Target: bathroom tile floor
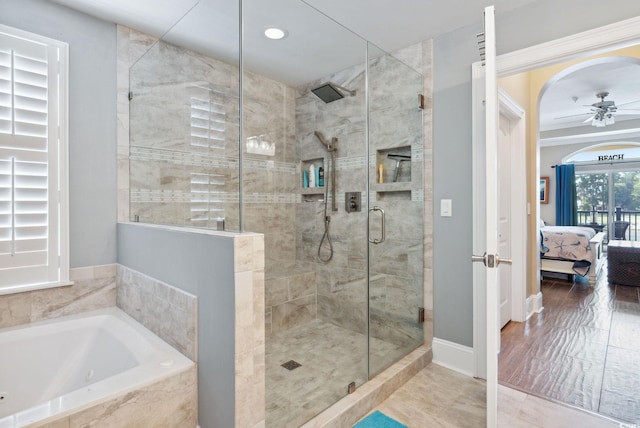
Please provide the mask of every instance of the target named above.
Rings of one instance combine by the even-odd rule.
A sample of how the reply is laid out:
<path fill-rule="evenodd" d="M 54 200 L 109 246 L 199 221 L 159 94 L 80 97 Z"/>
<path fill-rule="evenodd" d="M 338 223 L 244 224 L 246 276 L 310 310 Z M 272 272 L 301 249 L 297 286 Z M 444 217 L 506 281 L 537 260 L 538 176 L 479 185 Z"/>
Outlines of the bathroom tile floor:
<path fill-rule="evenodd" d="M 426 367 L 394 393 L 374 410 L 378 410 L 411 428 L 437 427 L 450 428 L 481 428 L 486 426 L 485 383 L 481 381 L 432 363 Z M 619 428 L 620 424 L 602 417 L 536 397 L 504 386 L 498 385 L 498 428 L 522 428 L 526 427 L 547 428 L 587 427 L 592 428 Z"/>
<path fill-rule="evenodd" d="M 543 280 L 541 286 L 543 297 L 544 310 L 523 323 L 510 322 L 501 333 L 501 351 L 499 359 L 499 382 L 525 392 L 583 408 L 627 423 L 640 424 L 640 370 L 640 287 L 629 287 L 609 284 L 605 265 L 594 287 L 583 281 Z"/>
<path fill-rule="evenodd" d="M 315 320 L 292 328 L 269 337 L 266 342 L 266 428 L 289 428 L 298 427 L 347 394 L 347 385 L 354 380 L 359 387 L 367 379 L 366 336 L 319 320 Z M 371 342 L 372 356 L 372 367 L 379 367 L 383 364 L 385 355 L 397 355 L 399 346 L 373 338 Z M 302 365 L 290 371 L 280 365 L 293 360 Z"/>

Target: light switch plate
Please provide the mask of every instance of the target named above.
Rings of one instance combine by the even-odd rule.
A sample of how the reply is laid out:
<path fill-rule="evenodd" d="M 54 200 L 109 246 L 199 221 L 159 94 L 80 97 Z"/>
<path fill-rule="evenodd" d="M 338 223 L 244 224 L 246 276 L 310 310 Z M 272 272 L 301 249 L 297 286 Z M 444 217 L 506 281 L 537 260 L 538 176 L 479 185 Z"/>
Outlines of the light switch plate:
<path fill-rule="evenodd" d="M 442 199 L 441 202 L 441 206 L 440 215 L 443 217 L 451 217 L 452 215 L 452 200 L 450 199 Z"/>

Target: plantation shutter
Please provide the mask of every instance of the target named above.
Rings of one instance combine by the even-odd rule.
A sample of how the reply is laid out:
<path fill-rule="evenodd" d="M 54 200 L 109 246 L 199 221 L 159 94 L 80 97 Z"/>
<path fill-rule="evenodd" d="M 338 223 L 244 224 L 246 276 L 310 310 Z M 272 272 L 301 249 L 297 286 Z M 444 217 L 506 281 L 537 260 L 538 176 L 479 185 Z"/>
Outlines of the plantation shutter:
<path fill-rule="evenodd" d="M 60 184 L 58 177 L 59 151 L 59 118 L 58 114 L 59 96 L 59 48 L 41 42 L 32 40 L 4 31 L 0 30 L 0 287 L 4 288 L 34 284 L 60 282 L 60 208 L 59 204 Z"/>
<path fill-rule="evenodd" d="M 225 96 L 223 91 L 197 85 L 193 85 L 190 89 L 190 123 L 191 145 L 192 151 L 208 154 L 210 162 L 214 158 L 224 154 L 226 134 L 226 119 Z M 225 175 L 219 172 L 199 172 L 190 174 L 190 218 L 191 224 L 200 227 L 212 227 L 218 218 L 224 217 L 224 202 L 222 198 L 225 188 Z"/>

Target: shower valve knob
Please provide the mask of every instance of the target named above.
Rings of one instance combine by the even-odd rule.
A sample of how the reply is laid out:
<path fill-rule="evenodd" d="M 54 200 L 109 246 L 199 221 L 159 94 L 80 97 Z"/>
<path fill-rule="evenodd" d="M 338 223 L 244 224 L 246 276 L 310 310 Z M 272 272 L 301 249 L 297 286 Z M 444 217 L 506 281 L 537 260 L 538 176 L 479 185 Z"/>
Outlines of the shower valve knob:
<path fill-rule="evenodd" d="M 345 192 L 345 210 L 347 213 L 356 212 L 361 212 L 361 192 Z"/>

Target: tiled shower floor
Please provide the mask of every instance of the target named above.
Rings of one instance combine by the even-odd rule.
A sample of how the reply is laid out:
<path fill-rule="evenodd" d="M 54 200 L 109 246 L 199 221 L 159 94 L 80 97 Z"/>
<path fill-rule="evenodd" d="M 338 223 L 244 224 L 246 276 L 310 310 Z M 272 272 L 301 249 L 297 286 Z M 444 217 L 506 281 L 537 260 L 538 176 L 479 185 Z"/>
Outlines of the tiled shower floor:
<path fill-rule="evenodd" d="M 279 428 L 298 427 L 347 394 L 347 385 L 354 380 L 359 387 L 367 379 L 366 336 L 325 322 L 316 320 L 290 329 L 267 338 L 266 345 L 266 427 L 271 428 Z M 399 346 L 373 338 L 371 342 L 372 367 L 381 367 L 385 355 L 397 355 Z M 302 366 L 290 371 L 280 365 L 292 359 Z"/>

